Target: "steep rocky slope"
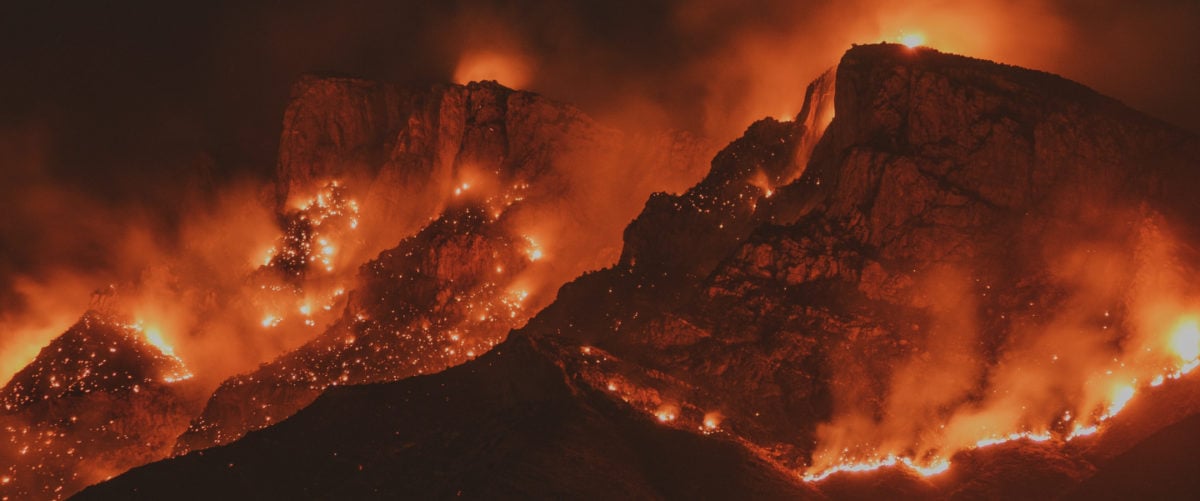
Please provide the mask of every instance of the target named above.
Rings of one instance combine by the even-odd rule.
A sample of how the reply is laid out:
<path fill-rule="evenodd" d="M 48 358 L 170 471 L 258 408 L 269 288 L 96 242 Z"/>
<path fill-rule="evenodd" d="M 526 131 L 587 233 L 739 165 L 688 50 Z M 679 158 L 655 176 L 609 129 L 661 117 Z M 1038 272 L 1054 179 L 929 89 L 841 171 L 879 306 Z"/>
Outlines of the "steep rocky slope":
<path fill-rule="evenodd" d="M 371 493 L 457 493 L 457 484 L 516 496 L 571 492 L 629 493 L 668 496 L 694 493 L 660 486 L 661 463 L 728 464 L 726 454 L 747 455 L 740 467 L 672 472 L 699 486 L 721 477 L 742 490 L 750 469 L 770 479 L 783 470 L 792 480 L 761 494 L 811 495 L 813 486 L 835 498 L 1057 497 L 1100 471 L 1114 473 L 1107 457 L 1146 457 L 1135 445 L 1157 429 L 1196 411 L 1194 394 L 1168 400 L 1162 413 L 1134 412 L 1172 388 L 1193 388 L 1194 374 L 1152 390 L 1131 386 L 1117 406 L 1104 374 L 1150 376 L 1137 353 L 1153 339 L 1143 332 L 1146 304 L 1165 305 L 1197 293 L 1185 277 L 1194 276 L 1197 202 L 1190 192 L 1200 151 L 1195 137 L 1145 117 L 1080 85 L 1043 73 L 903 46 L 883 45 L 851 48 L 836 69 L 833 119 L 823 134 L 808 120 L 759 122 L 715 157 L 708 177 L 682 195 L 655 194 L 625 231 L 620 263 L 564 285 L 554 302 L 486 357 L 441 374 L 385 385 L 335 390 L 293 419 L 225 447 L 155 464 L 88 491 L 86 497 L 179 495 L 175 483 L 202 477 L 216 493 L 224 485 Z M 602 441 L 555 442 L 549 447 L 504 443 L 503 436 L 529 429 L 558 430 L 580 421 L 578 414 L 536 413 L 536 407 L 504 401 L 512 390 L 459 386 L 468 373 L 487 374 L 486 380 L 527 382 L 573 409 L 612 406 L 613 412 L 588 423 L 619 432 Z M 656 444 L 683 433 L 706 448 L 661 448 L 661 462 L 618 461 L 613 448 Z M 402 477 L 354 482 L 345 479 L 380 464 L 404 465 Z M 531 347 L 551 362 L 504 365 L 493 361 Z M 823 476 L 842 466 L 886 462 L 913 467 Z M 366 445 L 388 432 L 408 438 L 395 454 Z M 308 469 L 308 460 L 332 450 L 347 469 Z M 587 478 L 563 477 L 562 464 L 600 464 Z M 818 110 L 829 77 L 813 85 L 804 118 Z M 322 433 L 353 433 L 313 447 L 289 441 Z M 406 409 L 407 417 L 374 422 L 380 405 Z M 918 472 L 935 470 L 943 459 L 949 472 L 927 478 Z M 1166 354 L 1144 364 L 1169 371 Z M 303 486 L 294 485 L 294 471 L 310 474 Z M 1137 390 L 1129 413 L 1116 415 Z M 480 443 L 479 427 L 497 441 Z M 419 387 L 430 400 L 410 400 Z M 1106 429 L 1139 431 L 1105 436 Z M 809 488 L 796 482 L 807 472 Z"/>
<path fill-rule="evenodd" d="M 225 381 L 179 443 L 179 453 L 220 444 L 287 417 L 310 402 L 328 386 L 388 381 L 444 369 L 483 354 L 550 301 L 554 290 L 580 273 L 612 264 L 618 257 L 620 231 L 652 190 L 681 190 L 702 174 L 703 161 L 710 153 L 704 142 L 682 133 L 627 133 L 598 124 L 573 108 L 487 82 L 419 90 L 359 80 L 309 78 L 298 83 L 285 118 L 279 168 L 281 210 L 288 214 L 289 244 L 272 258 L 271 267 L 282 272 L 299 289 L 318 289 L 356 256 L 371 257 L 332 293 L 332 321 L 318 337 L 252 372 Z M 313 186 L 329 186 L 314 199 L 342 219 L 322 219 L 294 206 L 313 207 Z M 322 306 L 305 304 L 305 317 Z"/>

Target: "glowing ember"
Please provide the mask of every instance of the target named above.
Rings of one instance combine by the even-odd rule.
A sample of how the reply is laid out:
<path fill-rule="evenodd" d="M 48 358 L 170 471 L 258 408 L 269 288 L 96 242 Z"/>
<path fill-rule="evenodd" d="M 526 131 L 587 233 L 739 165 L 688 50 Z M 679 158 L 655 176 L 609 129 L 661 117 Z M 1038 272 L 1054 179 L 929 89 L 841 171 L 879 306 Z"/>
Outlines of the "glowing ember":
<path fill-rule="evenodd" d="M 525 236 L 525 238 L 529 245 L 529 248 L 527 252 L 530 261 L 537 261 L 543 258 L 544 254 L 542 250 L 535 240 L 531 237 Z"/>
<path fill-rule="evenodd" d="M 261 321 L 261 325 L 265 328 L 275 327 L 280 323 L 282 319 L 273 315 L 266 315 Z"/>
<path fill-rule="evenodd" d="M 161 331 L 153 327 L 143 329 L 143 332 L 147 341 L 158 349 L 163 353 L 169 356 L 175 356 L 173 348 L 167 344 L 162 335 Z"/>
<path fill-rule="evenodd" d="M 454 79 L 456 83 L 464 84 L 475 81 L 493 80 L 512 88 L 521 88 L 530 80 L 530 71 L 529 64 L 524 57 L 514 53 L 486 50 L 463 54 L 455 70 Z"/>
<path fill-rule="evenodd" d="M 710 412 L 705 414 L 703 421 L 703 431 L 713 431 L 719 428 L 722 421 L 723 417 L 719 412 Z"/>
<path fill-rule="evenodd" d="M 190 379 L 194 376 L 186 367 L 183 362 L 175 353 L 173 347 L 168 344 L 163 336 L 161 331 L 156 327 L 143 327 L 143 322 L 139 320 L 129 327 L 137 331 L 142 333 L 147 343 L 153 346 L 161 352 L 164 356 L 168 357 L 178 364 L 178 370 L 163 376 L 163 380 L 168 383 L 173 383 L 179 381 Z M 136 392 L 137 388 L 135 385 L 134 389 Z"/>

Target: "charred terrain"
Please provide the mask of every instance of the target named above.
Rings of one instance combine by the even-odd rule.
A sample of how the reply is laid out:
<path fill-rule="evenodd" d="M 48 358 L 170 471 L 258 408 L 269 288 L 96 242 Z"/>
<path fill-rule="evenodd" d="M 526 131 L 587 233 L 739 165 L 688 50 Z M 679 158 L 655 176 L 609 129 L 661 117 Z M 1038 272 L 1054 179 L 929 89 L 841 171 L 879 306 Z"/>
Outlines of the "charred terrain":
<path fill-rule="evenodd" d="M 418 90 L 354 79 L 312 77 L 297 83 L 285 120 L 274 199 L 281 236 L 254 271 L 243 278 L 253 336 L 277 331 L 297 340 L 256 368 L 210 384 L 198 380 L 155 329 L 106 299 L 9 382 L 1 395 L 11 460 L 0 493 L 10 499 L 62 497 L 118 474 L 77 494 L 79 499 L 472 497 L 477 498 L 1023 499 L 1184 498 L 1193 492 L 1200 396 L 1200 292 L 1192 281 L 1200 264 L 1200 201 L 1197 197 L 1198 138 L 1055 75 L 919 48 L 882 44 L 852 47 L 834 68 L 810 84 L 796 83 L 806 102 L 793 121 L 761 120 L 721 151 L 687 134 L 630 135 L 604 127 L 569 107 L 489 82 Z M 199 337 L 209 325 L 199 321 L 188 328 Z"/>

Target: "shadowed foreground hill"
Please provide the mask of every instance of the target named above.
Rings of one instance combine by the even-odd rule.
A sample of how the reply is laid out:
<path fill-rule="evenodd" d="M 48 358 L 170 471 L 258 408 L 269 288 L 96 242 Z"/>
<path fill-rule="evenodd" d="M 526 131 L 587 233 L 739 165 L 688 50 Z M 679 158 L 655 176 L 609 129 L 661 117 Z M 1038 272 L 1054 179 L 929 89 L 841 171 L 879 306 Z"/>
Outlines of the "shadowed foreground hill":
<path fill-rule="evenodd" d="M 117 479 L 82 492 L 75 499 L 356 499 L 377 497 L 427 499 L 462 496 L 469 498 L 709 498 L 802 499 L 814 497 L 813 491 L 727 440 L 717 440 L 657 425 L 646 416 L 619 405 L 593 389 L 577 384 L 559 363 L 572 358 L 551 344 L 515 337 L 478 360 L 431 377 L 415 377 L 397 383 L 333 388 L 294 417 L 273 427 L 250 434 L 235 443 L 135 469 Z"/>

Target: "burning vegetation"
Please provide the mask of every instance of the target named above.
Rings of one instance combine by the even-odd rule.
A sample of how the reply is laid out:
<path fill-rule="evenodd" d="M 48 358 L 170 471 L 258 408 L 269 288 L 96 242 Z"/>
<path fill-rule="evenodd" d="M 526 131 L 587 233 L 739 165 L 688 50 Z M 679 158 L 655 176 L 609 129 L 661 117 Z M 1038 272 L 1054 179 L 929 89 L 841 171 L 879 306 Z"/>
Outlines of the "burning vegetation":
<path fill-rule="evenodd" d="M 1081 86 L 1050 75 L 935 52 L 920 33 L 901 32 L 896 43 L 857 47 L 809 87 L 794 118 L 760 120 L 720 153 L 697 184 L 709 147 L 686 134 L 630 135 L 596 123 L 575 109 L 491 82 L 418 89 L 346 78 L 302 79 L 286 114 L 275 200 L 245 194 L 226 201 L 183 232 L 185 245 L 164 250 L 148 243 L 145 255 L 172 256 L 97 294 L 90 310 L 13 376 L 0 394 L 5 449 L 0 491 L 6 497 L 62 497 L 140 464 L 193 452 L 191 467 L 236 470 L 247 445 L 343 418 L 326 415 L 338 400 L 357 412 L 397 413 L 394 455 L 443 453 L 423 441 L 512 418 L 514 404 L 560 428 L 536 454 L 557 458 L 554 443 L 587 446 L 582 455 L 645 454 L 643 442 L 618 451 L 572 436 L 565 415 L 580 427 L 696 451 L 756 469 L 765 485 L 810 495 L 829 483 L 881 470 L 902 470 L 922 479 L 953 471 L 961 457 L 1026 444 L 1055 448 L 1089 469 L 1096 457 L 1086 448 L 1146 392 L 1189 377 L 1200 363 L 1200 291 L 1188 280 L 1199 272 L 1191 228 L 1200 212 L 1182 187 L 1197 157 L 1195 138 L 1155 122 Z M 480 53 L 460 61 L 462 79 L 483 74 L 514 81 L 525 79 L 529 63 L 516 56 Z M 407 391 L 404 403 L 440 396 L 446 405 L 410 408 L 396 401 L 362 403 L 357 396 Z M 115 489 L 183 463 L 169 460 L 101 488 Z M 355 457 L 330 459 L 329 475 L 343 475 Z M 447 450 L 487 455 L 456 439 Z M 298 414 L 292 425 L 244 436 Z M 475 413 L 451 418 L 440 414 L 460 405 Z M 343 437 L 354 450 L 368 431 Z"/>

